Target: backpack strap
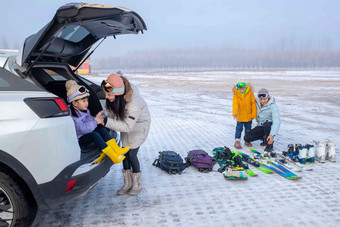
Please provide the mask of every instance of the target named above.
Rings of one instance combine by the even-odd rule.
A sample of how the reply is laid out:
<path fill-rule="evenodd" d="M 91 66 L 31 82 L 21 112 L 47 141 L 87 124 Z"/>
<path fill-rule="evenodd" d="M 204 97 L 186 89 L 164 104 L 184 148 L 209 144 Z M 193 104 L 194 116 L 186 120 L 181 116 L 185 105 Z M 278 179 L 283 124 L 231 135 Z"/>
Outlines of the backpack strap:
<path fill-rule="evenodd" d="M 155 159 L 152 165 L 160 168 L 160 158 L 161 152 L 158 153 L 160 154 L 158 158 Z"/>

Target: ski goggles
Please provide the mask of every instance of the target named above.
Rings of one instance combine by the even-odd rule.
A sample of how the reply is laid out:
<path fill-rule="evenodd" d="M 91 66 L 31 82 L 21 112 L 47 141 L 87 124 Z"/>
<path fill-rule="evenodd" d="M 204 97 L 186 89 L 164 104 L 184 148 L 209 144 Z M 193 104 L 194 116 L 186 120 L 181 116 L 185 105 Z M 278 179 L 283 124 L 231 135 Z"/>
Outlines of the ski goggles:
<path fill-rule="evenodd" d="M 80 86 L 75 93 L 74 93 L 67 98 L 67 101 L 70 102 L 70 100 L 71 100 L 76 97 L 76 96 L 86 94 L 84 93 L 89 93 L 89 92 L 84 86 Z"/>
<path fill-rule="evenodd" d="M 236 84 L 237 88 L 242 88 L 246 87 L 246 83 L 238 83 Z"/>
<path fill-rule="evenodd" d="M 125 86 L 121 87 L 123 88 L 117 89 L 115 87 L 105 80 L 103 80 L 101 84 L 101 86 L 104 92 L 108 94 L 116 93 L 120 93 L 124 91 L 125 90 Z"/>
<path fill-rule="evenodd" d="M 269 94 L 267 93 L 263 94 L 258 94 L 258 98 L 261 99 L 265 99 L 269 97 Z"/>

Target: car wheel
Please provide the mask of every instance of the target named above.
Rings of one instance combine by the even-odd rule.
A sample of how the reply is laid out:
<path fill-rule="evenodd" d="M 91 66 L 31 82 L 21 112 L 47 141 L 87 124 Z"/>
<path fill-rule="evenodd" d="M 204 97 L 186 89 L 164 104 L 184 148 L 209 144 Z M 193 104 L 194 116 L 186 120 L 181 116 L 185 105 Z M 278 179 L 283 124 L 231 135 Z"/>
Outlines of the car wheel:
<path fill-rule="evenodd" d="M 35 217 L 37 210 L 35 203 L 32 204 L 31 200 L 19 184 L 19 180 L 15 180 L 16 178 L 11 174 L 0 172 L 0 227 L 13 226 L 29 226 L 33 221 Z"/>

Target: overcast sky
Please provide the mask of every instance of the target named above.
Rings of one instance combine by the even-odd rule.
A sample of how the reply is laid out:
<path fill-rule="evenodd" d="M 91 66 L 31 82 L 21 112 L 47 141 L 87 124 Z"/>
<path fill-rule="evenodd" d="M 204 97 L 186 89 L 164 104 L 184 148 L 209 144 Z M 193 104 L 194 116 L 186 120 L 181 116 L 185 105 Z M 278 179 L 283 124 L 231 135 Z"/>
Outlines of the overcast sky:
<path fill-rule="evenodd" d="M 93 57 L 106 56 L 119 56 L 134 50 L 154 50 L 165 48 L 229 46 L 251 48 L 265 48 L 283 45 L 285 43 L 298 48 L 323 48 L 340 49 L 340 0 L 334 0 L 325 1 L 319 0 L 170 0 L 98 0 L 94 1 L 84 1 L 90 3 L 97 3 L 114 6 L 124 6 L 137 12 L 144 20 L 149 30 L 142 35 L 130 35 L 118 36 L 116 40 L 108 39 L 97 50 Z M 72 1 L 24 0 L 1 0 L 0 21 L 1 26 L 0 33 L 0 49 L 6 43 L 11 47 L 19 46 L 27 36 L 35 33 L 53 18 L 55 12 L 59 6 Z"/>

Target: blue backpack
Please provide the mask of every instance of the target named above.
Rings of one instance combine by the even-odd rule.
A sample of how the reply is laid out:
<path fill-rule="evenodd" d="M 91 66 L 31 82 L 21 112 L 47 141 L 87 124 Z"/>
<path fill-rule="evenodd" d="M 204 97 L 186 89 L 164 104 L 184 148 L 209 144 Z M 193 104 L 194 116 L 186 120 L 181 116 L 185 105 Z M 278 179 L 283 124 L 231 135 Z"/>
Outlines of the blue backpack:
<path fill-rule="evenodd" d="M 155 160 L 153 163 L 154 166 L 158 167 L 167 172 L 170 174 L 181 174 L 183 170 L 187 167 L 187 163 L 184 163 L 182 157 L 177 153 L 173 151 L 161 151 L 163 152 L 159 152 L 159 157 L 155 159 Z"/>

